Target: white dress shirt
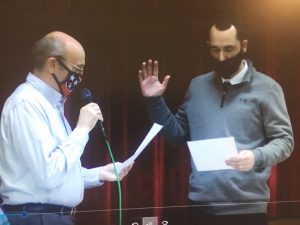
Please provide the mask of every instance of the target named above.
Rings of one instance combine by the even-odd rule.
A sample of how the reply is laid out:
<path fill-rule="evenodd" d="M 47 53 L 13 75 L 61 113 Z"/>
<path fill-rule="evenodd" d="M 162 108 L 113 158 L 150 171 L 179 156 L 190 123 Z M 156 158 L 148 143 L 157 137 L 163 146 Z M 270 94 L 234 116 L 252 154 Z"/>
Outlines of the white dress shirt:
<path fill-rule="evenodd" d="M 2 111 L 0 129 L 0 191 L 4 204 L 44 203 L 61 205 L 71 207 L 78 205 L 83 199 L 84 188 L 99 186 L 102 184 L 99 180 L 99 168 L 87 169 L 81 166 L 80 158 L 83 152 L 88 139 L 88 130 L 75 128 L 72 132 L 69 124 L 64 116 L 64 103 L 66 99 L 58 92 L 34 75 L 29 73 L 25 82 L 18 87 L 6 101 Z"/>

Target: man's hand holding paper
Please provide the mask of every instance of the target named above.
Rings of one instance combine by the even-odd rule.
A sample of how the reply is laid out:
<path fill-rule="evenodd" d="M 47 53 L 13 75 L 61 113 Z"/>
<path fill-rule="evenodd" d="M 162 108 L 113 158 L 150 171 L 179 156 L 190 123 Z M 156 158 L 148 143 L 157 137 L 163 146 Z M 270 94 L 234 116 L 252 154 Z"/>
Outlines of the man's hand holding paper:
<path fill-rule="evenodd" d="M 208 171 L 230 169 L 236 169 L 242 171 L 248 171 L 253 168 L 255 158 L 253 152 L 249 150 L 243 150 L 238 153 L 235 142 L 234 137 L 228 137 L 226 138 L 221 138 L 211 139 L 196 141 L 192 141 L 187 143 L 194 163 L 198 171 Z"/>
<path fill-rule="evenodd" d="M 237 155 L 230 158 L 231 159 L 226 160 L 226 164 L 229 166 L 233 167 L 235 169 L 242 171 L 248 171 L 252 169 L 254 165 L 255 159 L 254 153 L 250 150 L 241 150 Z"/>
<path fill-rule="evenodd" d="M 155 122 L 144 139 L 138 148 L 133 155 L 124 162 L 120 164 L 117 165 L 117 170 L 118 172 L 127 167 L 133 164 L 134 162 L 143 151 L 145 148 L 149 143 L 158 133 L 161 129 L 162 127 L 163 126 L 156 123 Z"/>

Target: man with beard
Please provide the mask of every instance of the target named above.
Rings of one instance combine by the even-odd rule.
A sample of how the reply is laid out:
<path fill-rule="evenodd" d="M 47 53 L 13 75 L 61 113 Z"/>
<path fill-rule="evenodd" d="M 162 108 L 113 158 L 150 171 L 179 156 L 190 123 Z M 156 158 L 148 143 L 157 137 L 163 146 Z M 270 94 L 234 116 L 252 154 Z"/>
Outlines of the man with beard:
<path fill-rule="evenodd" d="M 150 60 L 143 63 L 138 75 L 142 94 L 145 98 L 148 112 L 152 120 L 164 126 L 161 132 L 168 142 L 175 145 L 183 144 L 187 141 L 193 141 L 234 136 L 236 142 L 238 154 L 226 160 L 226 164 L 232 166 L 233 170 L 197 171 L 192 161 L 192 170 L 189 181 L 189 193 L 188 198 L 193 206 L 189 207 L 189 225 L 228 225 L 267 225 L 267 204 L 270 195 L 267 183 L 272 167 L 290 156 L 293 148 L 293 133 L 282 90 L 279 84 L 269 77 L 255 70 L 250 60 L 244 58 L 249 43 L 243 36 L 242 30 L 238 23 L 226 22 L 215 22 L 210 28 L 208 43 L 212 60 L 213 71 L 194 78 L 191 82 L 183 102 L 176 114 L 172 114 L 168 108 L 162 96 L 166 89 L 170 76 L 166 75 L 161 83 L 158 78 L 158 62 Z"/>

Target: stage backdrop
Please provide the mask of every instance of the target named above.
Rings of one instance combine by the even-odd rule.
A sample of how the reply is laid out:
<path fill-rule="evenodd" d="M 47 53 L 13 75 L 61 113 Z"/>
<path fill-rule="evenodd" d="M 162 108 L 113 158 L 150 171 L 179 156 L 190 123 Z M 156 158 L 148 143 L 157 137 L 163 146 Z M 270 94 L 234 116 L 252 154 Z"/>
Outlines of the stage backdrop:
<path fill-rule="evenodd" d="M 122 161 L 132 155 L 152 125 L 146 112 L 139 88 L 137 74 L 142 62 L 151 58 L 159 61 L 161 77 L 170 73 L 171 78 L 165 98 L 174 113 L 182 100 L 191 79 L 196 76 L 209 70 L 208 66 L 206 42 L 207 38 L 207 26 L 212 17 L 219 14 L 239 16 L 245 20 L 249 38 L 248 57 L 252 59 L 258 70 L 269 75 L 279 82 L 284 90 L 295 136 L 295 150 L 290 158 L 274 168 L 270 182 L 272 193 L 269 209 L 270 217 L 289 217 L 300 216 L 300 200 L 299 146 L 300 113 L 299 100 L 299 68 L 300 30 L 297 25 L 300 18 L 300 2 L 296 0 L 247 0 L 243 1 L 193 0 L 188 1 L 174 0 L 126 0 L 118 2 L 99 0 L 33 0 L 23 1 L 2 1 L 0 9 L 1 41 L 0 69 L 2 81 L 0 91 L 0 106 L 19 83 L 23 82 L 27 73 L 30 69 L 30 53 L 33 42 L 46 33 L 55 30 L 63 31 L 77 38 L 83 45 L 86 51 L 86 68 L 83 86 L 91 89 L 96 101 L 100 104 L 104 117 L 104 123 L 116 161 Z M 188 177 L 190 170 L 190 157 L 186 146 L 175 147 L 171 146 L 158 136 L 135 163 L 131 172 L 122 182 L 124 224 L 129 224 L 148 216 L 158 216 L 160 220 L 176 221 L 171 224 L 185 224 L 188 186 Z M 77 220 L 79 224 L 118 224 L 118 193 L 116 183 L 105 183 L 102 187 L 86 191 L 84 200 L 78 208 Z M 82 160 L 84 166 L 89 168 L 110 163 L 109 155 L 101 138 L 97 132 L 92 132 Z M 77 92 L 68 101 L 66 112 L 71 124 L 75 125 L 81 103 Z"/>

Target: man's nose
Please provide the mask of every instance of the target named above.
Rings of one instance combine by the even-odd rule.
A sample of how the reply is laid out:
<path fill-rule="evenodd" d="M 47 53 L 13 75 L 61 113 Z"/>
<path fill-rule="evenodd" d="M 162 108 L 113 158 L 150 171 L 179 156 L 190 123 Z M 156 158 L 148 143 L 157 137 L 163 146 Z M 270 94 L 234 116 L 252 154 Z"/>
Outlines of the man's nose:
<path fill-rule="evenodd" d="M 224 61 L 226 59 L 225 56 L 224 51 L 220 51 L 219 53 L 218 60 L 220 61 Z"/>

